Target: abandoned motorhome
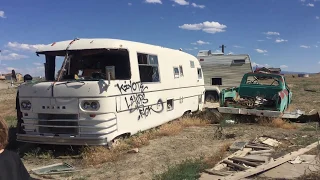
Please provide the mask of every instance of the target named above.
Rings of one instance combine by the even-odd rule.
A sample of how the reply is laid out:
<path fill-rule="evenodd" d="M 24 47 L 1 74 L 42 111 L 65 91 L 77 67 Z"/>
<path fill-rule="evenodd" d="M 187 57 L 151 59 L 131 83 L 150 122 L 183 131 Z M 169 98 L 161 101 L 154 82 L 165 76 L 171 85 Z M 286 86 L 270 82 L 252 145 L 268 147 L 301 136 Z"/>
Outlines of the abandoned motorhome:
<path fill-rule="evenodd" d="M 198 52 L 197 57 L 203 70 L 205 86 L 206 91 L 205 94 L 205 101 L 218 101 L 221 89 L 223 89 L 231 87 L 238 86 L 241 81 L 244 74 L 252 71 L 251 60 L 249 54 L 237 54 L 225 55 L 222 53 L 213 53 L 209 50 L 202 50 Z"/>
<path fill-rule="evenodd" d="M 129 41 L 113 39 L 76 39 L 67 41 L 56 42 L 38 50 L 37 54 L 45 56 L 45 81 L 39 82 L 27 82 L 21 85 L 18 90 L 18 114 L 21 110 L 18 126 L 22 127 L 17 136 L 17 141 L 46 144 L 89 145 L 103 145 L 108 144 L 118 137 L 131 135 L 155 127 L 182 116 L 183 114 L 201 110 L 204 102 L 204 83 L 202 70 L 197 58 L 180 50 L 170 49 L 158 46 Z M 55 76 L 56 57 L 65 57 L 58 76 Z"/>

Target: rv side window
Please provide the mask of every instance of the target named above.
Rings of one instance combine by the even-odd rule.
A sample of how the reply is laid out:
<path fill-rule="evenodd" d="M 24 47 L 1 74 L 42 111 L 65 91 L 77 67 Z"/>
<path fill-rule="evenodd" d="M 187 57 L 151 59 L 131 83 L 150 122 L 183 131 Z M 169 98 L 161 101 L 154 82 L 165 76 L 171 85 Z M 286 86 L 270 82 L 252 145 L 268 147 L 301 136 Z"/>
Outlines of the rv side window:
<path fill-rule="evenodd" d="M 197 69 L 198 73 L 198 79 L 202 79 L 202 72 L 200 68 Z"/>
<path fill-rule="evenodd" d="M 183 76 L 183 68 L 180 64 L 179 68 L 180 72 L 180 76 Z"/>
<path fill-rule="evenodd" d="M 190 67 L 192 68 L 196 67 L 194 65 L 194 61 L 190 61 Z"/>
<path fill-rule="evenodd" d="M 240 60 L 242 59 L 238 60 L 233 60 L 233 64 L 244 64 L 245 62 L 245 60 Z"/>
<path fill-rule="evenodd" d="M 222 85 L 222 78 L 212 78 L 212 85 Z"/>
<path fill-rule="evenodd" d="M 179 78 L 179 69 L 176 67 L 173 68 L 174 74 L 174 78 Z"/>
<path fill-rule="evenodd" d="M 151 55 L 140 53 L 138 53 L 137 56 L 138 56 L 138 60 L 140 77 L 141 82 L 160 82 L 158 64 L 158 57 L 155 55 Z"/>

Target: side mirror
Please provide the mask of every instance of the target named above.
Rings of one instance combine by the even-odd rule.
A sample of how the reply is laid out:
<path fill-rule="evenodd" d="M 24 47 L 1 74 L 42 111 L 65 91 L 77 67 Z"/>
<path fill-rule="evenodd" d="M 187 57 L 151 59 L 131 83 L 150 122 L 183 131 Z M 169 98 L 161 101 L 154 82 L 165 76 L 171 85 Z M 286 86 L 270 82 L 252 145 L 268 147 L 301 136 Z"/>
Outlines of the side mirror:
<path fill-rule="evenodd" d="M 24 82 L 29 81 L 31 81 L 33 79 L 31 75 L 27 74 L 25 75 L 24 76 Z"/>

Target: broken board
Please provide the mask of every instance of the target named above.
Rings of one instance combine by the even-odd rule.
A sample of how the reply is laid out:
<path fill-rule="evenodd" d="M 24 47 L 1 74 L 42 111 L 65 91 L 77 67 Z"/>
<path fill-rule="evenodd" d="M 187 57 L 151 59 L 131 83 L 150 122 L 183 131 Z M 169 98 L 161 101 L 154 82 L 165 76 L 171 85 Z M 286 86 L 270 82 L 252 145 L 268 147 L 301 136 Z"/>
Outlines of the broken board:
<path fill-rule="evenodd" d="M 56 163 L 58 164 L 48 165 L 50 166 L 45 166 L 38 168 L 32 169 L 31 171 L 37 175 L 44 175 L 55 174 L 66 173 L 73 172 L 77 171 L 74 167 L 66 163 Z"/>

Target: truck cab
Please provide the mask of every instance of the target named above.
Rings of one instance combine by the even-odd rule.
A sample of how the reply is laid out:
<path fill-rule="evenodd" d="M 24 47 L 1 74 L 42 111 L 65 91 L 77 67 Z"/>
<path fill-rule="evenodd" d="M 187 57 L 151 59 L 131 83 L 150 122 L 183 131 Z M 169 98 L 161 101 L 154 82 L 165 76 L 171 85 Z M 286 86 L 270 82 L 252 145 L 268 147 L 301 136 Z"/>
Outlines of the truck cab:
<path fill-rule="evenodd" d="M 277 74 L 265 73 L 261 73 L 246 73 L 243 77 L 239 86 L 237 87 L 225 89 L 221 91 L 220 107 L 219 111 L 226 112 L 228 109 L 230 113 L 231 112 L 237 110 L 240 114 L 240 109 L 247 113 L 259 113 L 255 115 L 264 115 L 267 113 L 272 114 L 273 111 L 275 115 L 278 114 L 284 113 L 290 105 L 292 97 L 292 93 L 287 84 L 284 76 Z"/>

